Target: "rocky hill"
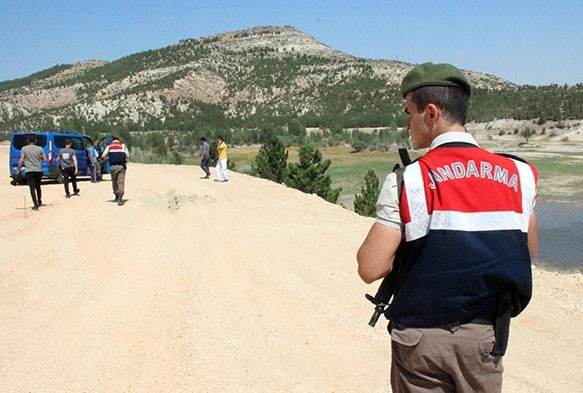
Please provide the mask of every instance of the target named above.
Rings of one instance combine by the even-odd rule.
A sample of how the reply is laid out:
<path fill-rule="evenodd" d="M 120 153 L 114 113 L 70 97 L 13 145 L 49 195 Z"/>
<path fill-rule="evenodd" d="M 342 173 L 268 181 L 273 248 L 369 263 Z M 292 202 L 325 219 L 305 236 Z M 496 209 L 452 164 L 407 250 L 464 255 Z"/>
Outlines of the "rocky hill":
<path fill-rule="evenodd" d="M 354 57 L 325 45 L 308 35 L 289 26 L 266 26 L 195 39 L 188 39 L 171 46 L 130 55 L 112 62 L 90 60 L 71 65 L 62 65 L 42 71 L 25 78 L 0 83 L 0 129 L 35 128 L 55 126 L 75 118 L 92 123 L 133 124 L 139 127 L 154 123 L 161 129 L 169 119 L 196 117 L 210 108 L 231 119 L 247 119 L 253 116 L 319 116 L 330 111 L 330 102 L 341 94 L 338 89 L 348 89 L 356 98 L 354 103 L 344 99 L 337 110 L 341 113 L 348 111 L 365 97 L 383 95 L 383 100 L 393 100 L 395 105 L 402 106 L 396 90 L 403 76 L 414 65 L 390 60 L 371 60 Z M 494 76 L 466 70 L 468 78 L 475 86 L 496 89 L 512 87 L 511 83 Z"/>

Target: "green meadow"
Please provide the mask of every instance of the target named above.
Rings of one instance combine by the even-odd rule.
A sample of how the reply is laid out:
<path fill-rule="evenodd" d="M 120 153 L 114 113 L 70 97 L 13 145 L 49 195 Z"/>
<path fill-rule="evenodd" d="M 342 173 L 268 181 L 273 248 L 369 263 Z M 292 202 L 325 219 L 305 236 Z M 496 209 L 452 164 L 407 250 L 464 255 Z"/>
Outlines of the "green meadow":
<path fill-rule="evenodd" d="M 400 160 L 398 153 L 392 152 L 367 151 L 355 153 L 350 146 L 336 146 L 338 147 L 319 148 L 324 158 L 330 160 L 331 164 L 327 172 L 331 179 L 333 188 L 343 187 L 338 202 L 347 208 L 352 209 L 352 204 L 355 194 L 360 194 L 364 183 L 364 178 L 368 170 L 373 170 L 379 178 L 381 185 L 385 177 Z M 233 160 L 237 171 L 244 172 L 254 163 L 254 159 L 259 150 L 259 146 L 251 147 L 233 147 L 228 150 L 229 160 Z M 292 147 L 288 149 L 288 162 L 298 162 L 298 147 Z M 417 156 L 412 154 L 413 158 Z"/>
<path fill-rule="evenodd" d="M 352 204 L 355 194 L 360 194 L 364 183 L 364 177 L 368 170 L 373 170 L 379 178 L 381 185 L 386 175 L 392 170 L 394 164 L 401 161 L 397 152 L 390 152 L 368 151 L 355 153 L 350 146 L 337 146 L 339 147 L 319 148 L 324 158 L 332 161 L 327 173 L 331 176 L 333 188 L 343 187 L 338 203 L 352 210 Z M 530 151 L 522 156 L 533 163 L 539 171 L 539 194 L 544 195 L 583 195 L 583 157 L 567 155 L 548 155 Z M 234 161 L 236 171 L 247 173 L 254 161 L 255 156 L 259 150 L 259 146 L 251 146 L 249 147 L 231 147 L 228 151 L 230 161 Z M 298 162 L 297 147 L 292 147 L 288 149 L 288 162 Z M 413 159 L 419 155 L 413 151 L 409 151 Z M 520 151 L 514 153 L 521 156 Z"/>
<path fill-rule="evenodd" d="M 527 159 L 536 167 L 539 173 L 539 180 L 538 187 L 540 195 L 561 195 L 572 196 L 576 195 L 583 196 L 583 157 L 571 155 L 547 155 L 543 156 L 534 156 Z"/>

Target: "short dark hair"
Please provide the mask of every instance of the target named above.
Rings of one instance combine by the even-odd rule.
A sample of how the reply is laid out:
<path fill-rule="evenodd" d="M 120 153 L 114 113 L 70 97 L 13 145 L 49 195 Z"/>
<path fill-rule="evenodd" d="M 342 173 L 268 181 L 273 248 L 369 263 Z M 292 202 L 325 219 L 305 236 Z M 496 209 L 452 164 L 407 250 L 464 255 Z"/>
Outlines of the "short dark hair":
<path fill-rule="evenodd" d="M 71 141 L 69 138 L 66 138 L 64 142 L 65 146 L 70 145 L 71 145 L 72 142 Z"/>
<path fill-rule="evenodd" d="M 34 134 L 29 134 L 27 138 L 27 142 L 30 144 L 36 144 L 37 142 L 37 136 Z"/>
<path fill-rule="evenodd" d="M 461 87 L 451 86 L 424 86 L 411 91 L 411 101 L 416 104 L 418 110 L 422 111 L 431 103 L 435 104 L 443 110 L 445 121 L 451 124 L 458 123 L 465 125 L 469 103 L 470 94 Z"/>
<path fill-rule="evenodd" d="M 204 142 L 206 142 L 206 138 L 205 137 L 201 137 L 200 140 Z"/>

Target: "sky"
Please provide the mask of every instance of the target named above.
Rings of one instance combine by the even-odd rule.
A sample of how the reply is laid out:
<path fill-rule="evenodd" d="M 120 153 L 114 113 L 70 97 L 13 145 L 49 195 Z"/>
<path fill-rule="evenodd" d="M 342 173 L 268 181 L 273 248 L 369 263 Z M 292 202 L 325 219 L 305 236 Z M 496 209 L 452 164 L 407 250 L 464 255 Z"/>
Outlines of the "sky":
<path fill-rule="evenodd" d="M 173 45 L 184 39 L 198 38 L 260 26 L 275 25 L 289 25 L 333 48 L 360 58 L 394 60 L 415 64 L 431 61 L 437 63 L 450 63 L 462 69 L 490 74 L 520 85 L 572 85 L 583 82 L 583 0 L 480 1 L 476 0 L 446 0 L 440 1 L 404 0 L 189 0 L 0 0 L 0 81 L 21 78 L 59 64 L 71 64 L 86 60 L 112 61 L 139 52 Z"/>

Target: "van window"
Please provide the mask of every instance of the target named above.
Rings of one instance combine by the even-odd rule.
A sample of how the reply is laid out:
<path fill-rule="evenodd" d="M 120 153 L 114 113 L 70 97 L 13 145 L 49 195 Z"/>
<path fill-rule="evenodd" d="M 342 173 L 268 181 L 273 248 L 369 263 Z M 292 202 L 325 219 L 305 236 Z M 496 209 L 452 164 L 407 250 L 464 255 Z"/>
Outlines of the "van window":
<path fill-rule="evenodd" d="M 60 149 L 65 147 L 65 141 L 66 139 L 70 139 L 71 143 L 71 148 L 75 150 L 84 150 L 83 142 L 82 138 L 68 136 L 56 135 L 54 137 L 54 142 L 56 147 Z"/>
<path fill-rule="evenodd" d="M 28 140 L 28 134 L 15 134 L 14 136 L 13 134 L 12 144 L 15 149 L 20 150 L 21 150 L 22 147 L 27 145 L 28 143 L 27 138 Z M 37 141 L 36 145 L 43 147 L 46 146 L 47 142 L 47 136 L 42 134 L 37 134 Z"/>

